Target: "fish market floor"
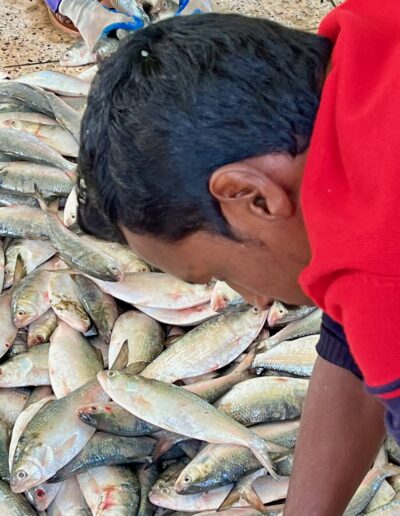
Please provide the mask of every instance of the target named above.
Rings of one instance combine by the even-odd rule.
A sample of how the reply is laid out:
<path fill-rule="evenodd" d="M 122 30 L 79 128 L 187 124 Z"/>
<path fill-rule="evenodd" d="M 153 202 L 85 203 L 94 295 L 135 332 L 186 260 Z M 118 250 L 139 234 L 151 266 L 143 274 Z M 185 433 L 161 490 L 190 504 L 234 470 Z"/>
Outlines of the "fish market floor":
<path fill-rule="evenodd" d="M 75 39 L 60 32 L 51 25 L 43 0 L 0 0 L 0 72 L 5 71 L 14 77 L 24 73 L 45 69 L 79 73 L 84 68 L 67 69 L 60 66 L 58 60 L 62 53 L 74 43 Z M 313 0 L 214 0 L 215 11 L 233 12 L 256 16 L 268 17 L 291 26 L 309 30 L 316 30 L 320 19 L 333 7 L 329 1 Z"/>

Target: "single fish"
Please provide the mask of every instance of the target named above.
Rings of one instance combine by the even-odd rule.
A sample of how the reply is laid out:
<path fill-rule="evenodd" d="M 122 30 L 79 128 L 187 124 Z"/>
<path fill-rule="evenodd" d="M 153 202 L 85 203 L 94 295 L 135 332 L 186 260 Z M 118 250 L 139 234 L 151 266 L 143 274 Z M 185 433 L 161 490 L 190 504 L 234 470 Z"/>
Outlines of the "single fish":
<path fill-rule="evenodd" d="M 54 395 L 49 395 L 26 407 L 24 409 L 19 415 L 12 430 L 11 440 L 9 448 L 9 459 L 8 457 L 10 472 L 11 470 L 16 448 L 19 440 L 24 430 L 29 422 L 40 409 L 46 405 L 54 400 Z"/>
<path fill-rule="evenodd" d="M 19 354 L 2 363 L 0 369 L 0 387 L 19 387 L 45 385 L 50 385 L 49 370 L 49 344 L 45 343 L 31 348 L 28 352 Z"/>
<path fill-rule="evenodd" d="M 63 170 L 72 172 L 76 170 L 76 165 L 67 160 L 58 152 L 35 136 L 24 131 L 14 129 L 0 128 L 0 151 L 11 156 L 16 160 L 21 160 L 53 166 Z"/>
<path fill-rule="evenodd" d="M 111 333 L 118 316 L 117 306 L 115 300 L 109 295 L 102 292 L 97 285 L 88 278 L 79 274 L 75 278 L 75 282 L 78 296 L 85 310 L 93 322 L 99 334 L 108 345 L 110 343 Z"/>
<path fill-rule="evenodd" d="M 144 25 L 148 25 L 150 22 L 149 16 L 146 13 L 142 6 L 141 2 L 134 0 L 111 0 L 112 6 L 118 11 L 134 17 L 138 18 L 143 21 Z"/>
<path fill-rule="evenodd" d="M 226 283 L 222 281 L 217 281 L 214 286 L 211 297 L 211 301 L 210 305 L 212 309 L 216 312 L 222 312 L 227 309 L 243 309 L 248 303 L 244 300 L 242 296 L 234 290 Z"/>
<path fill-rule="evenodd" d="M 71 179 L 58 168 L 51 166 L 23 161 L 13 161 L 11 162 L 0 162 L 0 188 L 18 194 L 35 195 L 35 184 L 42 190 L 45 197 L 48 197 L 56 195 L 61 196 L 68 196 L 73 186 Z"/>
<path fill-rule="evenodd" d="M 7 247 L 5 254 L 6 258 L 4 288 L 8 288 L 12 285 L 18 256 L 20 256 L 28 274 L 33 271 L 39 266 L 54 256 L 56 250 L 46 241 L 23 239 L 17 239 L 13 240 Z"/>
<path fill-rule="evenodd" d="M 260 342 L 259 349 L 261 351 L 265 351 L 284 341 L 306 336 L 311 335 L 319 334 L 320 330 L 322 315 L 322 310 L 316 309 L 301 319 L 291 322 L 281 330 L 272 336 Z"/>
<path fill-rule="evenodd" d="M 87 337 L 90 344 L 91 345 L 99 352 L 99 356 L 101 355 L 105 369 L 108 369 L 108 349 L 109 347 L 107 343 L 98 335 L 95 336 Z"/>
<path fill-rule="evenodd" d="M 25 238 L 47 238 L 47 229 L 46 220 L 43 213 L 40 209 L 29 206 L 15 205 L 15 206 L 0 207 L 0 236 L 8 236 L 16 238 L 20 237 Z"/>
<path fill-rule="evenodd" d="M 48 342 L 50 337 L 56 328 L 57 326 L 57 318 L 53 310 L 50 309 L 37 319 L 30 324 L 29 326 L 27 342 L 28 346 L 36 346 L 43 343 Z"/>
<path fill-rule="evenodd" d="M 40 113 L 24 112 L 9 112 L 7 113 L 0 113 L 0 126 L 5 128 L 10 127 L 10 122 L 16 121 L 29 122 L 38 124 L 54 126 L 54 125 L 58 125 L 58 122 L 53 118 L 46 115 Z"/>
<path fill-rule="evenodd" d="M 211 294 L 211 288 L 206 285 L 194 285 L 185 282 L 168 274 L 152 272 L 147 273 L 143 272 L 139 273 L 126 274 L 123 280 L 115 283 L 104 281 L 94 278 L 95 283 L 105 292 L 120 300 L 124 301 L 131 304 L 159 308 L 170 308 L 178 310 L 206 303 L 210 300 Z M 89 275 L 94 276 L 93 273 L 88 272 Z"/>
<path fill-rule="evenodd" d="M 259 370 L 274 371 L 280 373 L 290 374 L 303 377 L 310 377 L 317 357 L 316 346 L 319 340 L 319 335 L 313 335 L 289 341 L 284 341 L 263 353 L 260 353 L 255 356 L 252 366 L 255 369 Z"/>
<path fill-rule="evenodd" d="M 53 395 L 53 392 L 51 386 L 38 386 L 33 389 L 25 406 L 24 409 L 28 408 L 31 405 L 45 398 Z"/>
<path fill-rule="evenodd" d="M 22 111 L 26 110 L 44 114 L 52 117 L 54 114 L 46 94 L 44 91 L 24 84 L 12 81 L 0 81 L 0 102 L 5 99 L 10 105 L 14 105 L 15 109 L 11 111 Z M 18 109 L 19 105 L 22 109 Z"/>
<path fill-rule="evenodd" d="M 79 146 L 69 131 L 59 125 L 55 122 L 56 125 L 43 124 L 24 120 L 11 120 L 7 123 L 3 122 L 3 127 L 27 132 L 35 136 L 44 143 L 60 153 L 62 156 L 76 157 L 78 156 Z"/>
<path fill-rule="evenodd" d="M 97 432 L 90 440 L 79 454 L 69 463 L 57 472 L 55 476 L 51 479 L 51 482 L 58 482 L 66 479 L 73 475 L 80 474 L 94 467 L 118 465 L 127 464 L 133 462 L 141 463 L 150 461 L 150 457 L 154 448 L 155 440 L 147 437 L 125 437 L 99 432 Z"/>
<path fill-rule="evenodd" d="M 77 331 L 61 320 L 51 337 L 51 342 L 49 354 L 49 371 L 52 388 L 57 398 L 61 398 L 79 388 L 95 377 L 97 373 L 103 369 L 103 364 L 97 350 Z"/>
<path fill-rule="evenodd" d="M 223 444 L 207 444 L 182 471 L 176 480 L 175 487 L 176 492 L 180 494 L 190 494 L 207 491 L 237 481 L 243 476 L 259 468 L 259 463 L 249 449 L 242 446 Z M 250 427 L 258 436 L 269 442 L 289 448 L 294 448 L 296 442 L 300 421 L 296 421 L 262 424 Z"/>
<path fill-rule="evenodd" d="M 27 341 L 27 333 L 25 328 L 19 328 L 17 334 L 17 335 L 13 343 L 11 348 L 8 352 L 4 357 L 4 360 L 7 360 L 22 353 L 29 352 L 29 347 Z"/>
<path fill-rule="evenodd" d="M 55 273 L 50 276 L 48 289 L 50 305 L 58 317 L 77 331 L 84 333 L 91 327 L 91 321 L 81 302 L 74 282 L 71 276 L 61 273 Z"/>
<path fill-rule="evenodd" d="M 102 466 L 77 475 L 78 482 L 85 498 L 93 514 L 100 516 L 129 516 L 137 514 L 140 501 L 140 486 L 137 478 L 134 472 L 126 466 Z"/>
<path fill-rule="evenodd" d="M 400 513 L 400 498 L 396 497 L 396 498 L 386 505 L 380 507 L 374 510 L 367 513 L 363 513 L 367 516 L 398 516 Z"/>
<path fill-rule="evenodd" d="M 95 61 L 94 55 L 91 52 L 83 39 L 81 39 L 74 44 L 67 50 L 63 53 L 60 59 L 60 65 L 69 67 L 82 66 L 88 64 L 94 63 Z"/>
<path fill-rule="evenodd" d="M 242 353 L 251 344 L 263 327 L 268 313 L 254 308 L 241 312 L 223 314 L 208 321 L 188 332 L 169 347 L 144 370 L 142 376 L 172 383 L 179 379 L 201 375 L 218 369 L 230 363 Z M 192 360 L 195 355 L 196 359 Z"/>
<path fill-rule="evenodd" d="M 172 485 L 170 486 L 164 485 L 163 490 L 156 490 L 153 488 L 149 495 L 149 499 L 153 504 L 173 510 L 189 512 L 206 511 L 214 510 L 218 509 L 233 487 L 232 484 L 201 493 L 183 496 L 176 493 Z M 289 483 L 288 479 L 275 480 L 270 477 L 264 477 L 256 480 L 253 486 L 257 494 L 265 505 L 269 503 L 286 498 Z M 234 507 L 248 507 L 248 502 L 240 500 L 234 504 Z"/>
<path fill-rule="evenodd" d="M 70 227 L 77 223 L 77 219 L 78 201 L 77 194 L 77 190 L 75 185 L 68 196 L 65 206 L 63 216 L 63 222 L 66 227 Z"/>
<path fill-rule="evenodd" d="M 77 418 L 75 413 L 78 408 L 87 402 L 106 401 L 107 397 L 96 380 L 93 380 L 64 397 L 50 403 L 39 410 L 26 426 L 18 442 L 15 452 L 11 474 L 11 486 L 14 492 L 22 492 L 43 482 L 54 476 L 56 472 L 69 462 L 76 455 L 82 450 L 94 433 L 94 429 L 86 425 Z"/>
<path fill-rule="evenodd" d="M 286 305 L 279 301 L 275 300 L 269 310 L 267 321 L 269 327 L 280 326 L 296 320 L 300 319 L 304 317 L 316 309 L 315 306 L 302 305 L 300 306 L 290 307 Z"/>
<path fill-rule="evenodd" d="M 37 199 L 31 196 L 19 194 L 15 194 L 7 191 L 0 191 L 0 206 L 23 206 L 38 207 L 39 205 Z M 7 161 L 6 156 L 0 153 L 0 158 L 2 162 Z M 11 157 L 8 161 L 12 161 Z"/>
<path fill-rule="evenodd" d="M 179 7 L 179 3 L 178 3 L 173 0 L 153 0 L 150 2 L 151 6 L 149 14 L 151 22 L 154 23 L 175 16 L 178 11 Z"/>
<path fill-rule="evenodd" d="M 75 76 L 52 70 L 41 70 L 43 71 L 34 72 L 22 76 L 14 81 L 17 82 L 51 91 L 61 95 L 72 96 L 88 96 L 90 84 Z"/>
<path fill-rule="evenodd" d="M 143 369 L 155 359 L 163 351 L 164 333 L 160 324 L 146 315 L 137 311 L 127 311 L 118 318 L 114 326 L 111 337 L 109 351 L 109 364 L 113 365 L 125 341 L 127 341 L 128 347 L 128 356 L 127 365 L 143 362 Z"/>
<path fill-rule="evenodd" d="M 48 516 L 91 516 L 92 514 L 84 498 L 78 483 L 75 477 L 72 477 L 62 482 L 61 487 L 55 499 L 48 508 L 47 513 Z"/>
<path fill-rule="evenodd" d="M 149 499 L 149 494 L 150 490 L 154 483 L 157 479 L 158 475 L 158 469 L 156 464 L 149 465 L 151 466 L 146 465 L 140 466 L 137 471 L 138 479 L 139 479 L 141 492 L 140 495 L 140 504 L 138 512 L 138 515 L 143 516 L 153 516 L 155 508 Z"/>
<path fill-rule="evenodd" d="M 100 63 L 108 58 L 116 51 L 117 51 L 121 43 L 120 39 L 108 37 L 99 39 L 93 49 L 93 54 L 95 57 L 96 64 Z"/>
<path fill-rule="evenodd" d="M 160 430 L 158 426 L 153 425 L 143 420 L 138 418 L 114 402 L 106 403 L 95 403 L 83 406 L 79 408 L 77 413 L 80 419 L 87 424 L 93 427 L 97 430 L 120 436 L 132 437 L 149 435 Z"/>
<path fill-rule="evenodd" d="M 271 448 L 255 434 L 192 393 L 177 386 L 145 378 L 141 376 L 129 375 L 115 371 L 101 372 L 97 376 L 101 385 L 114 401 L 138 417 L 164 429 L 193 438 L 209 442 L 239 444 L 250 448 L 254 454 L 271 475 L 276 478 L 268 452 Z"/>
<path fill-rule="evenodd" d="M 193 326 L 204 322 L 218 315 L 211 307 L 209 302 L 188 308 L 176 310 L 174 309 L 164 309 L 148 307 L 137 305 L 135 305 L 136 308 L 158 321 L 165 324 L 170 324 L 180 326 Z"/>
<path fill-rule="evenodd" d="M 389 477 L 400 473 L 400 467 L 395 465 L 388 464 L 380 467 L 373 467 L 364 478 L 349 504 L 343 516 L 355 516 L 363 514 L 366 508 L 385 479 Z"/>
<path fill-rule="evenodd" d="M 117 281 L 121 279 L 123 274 L 116 261 L 107 255 L 99 252 L 84 241 L 81 241 L 80 237 L 69 230 L 65 227 L 58 216 L 58 214 L 52 206 L 47 206 L 42 196 L 37 192 L 38 199 L 46 220 L 47 230 L 48 236 L 51 241 L 53 246 L 59 253 L 66 263 L 97 278 L 104 279 L 111 281 Z"/>
<path fill-rule="evenodd" d="M 25 495 L 30 502 L 35 508 L 38 511 L 45 511 L 55 498 L 57 495 L 61 487 L 61 483 L 51 483 L 45 482 L 26 491 Z"/>
<path fill-rule="evenodd" d="M 30 394 L 30 390 L 23 388 L 0 389 L 0 418 L 2 419 L 12 427 L 20 413 L 22 412 Z"/>
<path fill-rule="evenodd" d="M 0 513 L 9 516 L 37 516 L 37 514 L 28 501 L 25 496 L 12 492 L 8 483 L 0 480 Z"/>
<path fill-rule="evenodd" d="M 81 124 L 82 114 L 75 110 L 60 98 L 51 92 L 46 92 L 46 98 L 49 104 L 52 114 L 61 125 L 71 133 L 77 142 L 81 141 L 80 140 L 80 128 Z"/>
<path fill-rule="evenodd" d="M 9 482 L 10 480 L 10 470 L 8 460 L 9 448 L 11 436 L 11 429 L 9 425 L 4 421 L 0 418 L 0 479 Z"/>
<path fill-rule="evenodd" d="M 305 379 L 282 377 L 260 377 L 247 380 L 233 387 L 230 391 L 217 401 L 215 406 L 220 410 L 244 425 L 249 425 L 257 423 L 264 423 L 296 418 L 300 416 L 309 382 Z"/>
<path fill-rule="evenodd" d="M 12 295 L 11 306 L 13 321 L 14 325 L 18 328 L 25 327 L 48 311 L 50 307 L 49 286 L 49 281 L 51 276 L 51 272 L 46 270 L 35 270 L 26 276 L 16 285 Z"/>

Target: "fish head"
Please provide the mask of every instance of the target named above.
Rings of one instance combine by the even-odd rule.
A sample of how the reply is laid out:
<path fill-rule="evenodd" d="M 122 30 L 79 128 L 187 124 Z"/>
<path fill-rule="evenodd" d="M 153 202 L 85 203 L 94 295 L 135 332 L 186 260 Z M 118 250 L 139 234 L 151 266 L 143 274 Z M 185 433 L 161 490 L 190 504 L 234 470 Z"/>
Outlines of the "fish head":
<path fill-rule="evenodd" d="M 43 443 L 32 442 L 22 449 L 17 448 L 15 453 L 13 466 L 12 468 L 10 485 L 13 492 L 20 493 L 25 491 L 41 483 L 49 477 L 49 466 L 56 463 L 53 451 L 51 447 Z"/>
<path fill-rule="evenodd" d="M 116 261 L 112 258 L 103 254 L 100 262 L 98 253 L 93 253 L 93 268 L 96 272 L 96 277 L 104 281 L 111 281 L 116 282 L 122 280 L 124 275 L 122 269 Z M 88 262 L 90 266 L 90 257 L 89 258 Z M 93 271 L 90 275 L 94 276 Z"/>
<path fill-rule="evenodd" d="M 85 423 L 96 428 L 97 424 L 97 416 L 106 412 L 98 405 L 94 404 L 89 404 L 91 405 L 86 405 L 79 408 L 76 413 L 81 420 Z"/>
<path fill-rule="evenodd" d="M 49 483 L 43 483 L 28 490 L 25 494 L 30 503 L 35 507 L 38 512 L 45 511 L 51 502 L 55 497 L 61 486 L 61 483 L 47 484 Z"/>
<path fill-rule="evenodd" d="M 279 301 L 274 301 L 269 311 L 268 318 L 268 323 L 270 326 L 274 326 L 277 322 L 287 315 L 288 311 L 284 305 Z"/>
<path fill-rule="evenodd" d="M 209 476 L 213 474 L 214 470 L 213 465 L 214 461 L 210 460 L 209 454 L 204 456 L 200 455 L 196 459 L 195 463 L 190 463 L 182 470 L 177 479 L 174 486 L 175 491 L 179 494 L 183 494 L 185 493 L 190 494 L 197 492 L 196 487 L 203 486 L 207 480 Z"/>
<path fill-rule="evenodd" d="M 27 326 L 39 316 L 36 309 L 36 306 L 28 301 L 20 298 L 17 302 L 13 309 L 13 323 L 17 328 L 21 328 Z"/>
<path fill-rule="evenodd" d="M 34 346 L 45 343 L 45 337 L 43 332 L 42 334 L 42 330 L 38 329 L 33 333 L 28 334 L 27 342 L 29 347 Z"/>
<path fill-rule="evenodd" d="M 105 370 L 99 372 L 97 376 L 98 381 L 103 389 L 107 392 L 107 389 L 122 389 L 126 390 L 126 382 L 124 378 L 126 375 L 118 371 L 114 370 Z M 133 374 L 129 376 L 133 378 Z"/>

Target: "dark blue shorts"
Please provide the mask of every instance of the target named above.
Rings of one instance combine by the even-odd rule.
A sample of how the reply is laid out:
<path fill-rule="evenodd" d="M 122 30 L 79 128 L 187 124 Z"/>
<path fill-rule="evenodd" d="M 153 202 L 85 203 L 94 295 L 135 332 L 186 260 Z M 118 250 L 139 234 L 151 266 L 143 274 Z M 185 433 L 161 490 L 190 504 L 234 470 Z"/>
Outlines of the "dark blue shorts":
<path fill-rule="evenodd" d="M 337 323 L 326 314 L 324 312 L 322 319 L 320 339 L 316 348 L 319 355 L 329 362 L 350 371 L 362 380 L 363 376 L 352 355 L 345 335 L 342 326 Z"/>

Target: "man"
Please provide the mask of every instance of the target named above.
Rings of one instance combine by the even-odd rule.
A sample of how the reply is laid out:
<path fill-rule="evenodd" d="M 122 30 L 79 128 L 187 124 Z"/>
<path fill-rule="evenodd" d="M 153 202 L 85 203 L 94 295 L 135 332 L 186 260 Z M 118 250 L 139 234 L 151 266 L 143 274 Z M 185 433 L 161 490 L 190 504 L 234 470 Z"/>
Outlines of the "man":
<path fill-rule="evenodd" d="M 397 128 L 400 112 L 400 16 L 395 1 L 387 0 L 377 5 L 374 0 L 349 0 L 330 13 L 322 23 L 319 36 L 289 29 L 265 20 L 214 14 L 169 20 L 139 31 L 101 68 L 91 92 L 83 124 L 80 160 L 80 222 L 88 231 L 111 238 L 122 235 L 129 245 L 149 262 L 190 282 L 205 283 L 213 277 L 224 280 L 253 303 L 263 306 L 268 295 L 294 305 L 313 301 L 325 311 L 317 360 L 306 401 L 285 514 L 289 516 L 340 516 L 371 463 L 384 437 L 383 413 L 386 406 L 388 428 L 399 441 L 400 356 L 397 327 L 400 280 L 398 268 L 400 249 L 398 154 L 400 135 Z"/>

